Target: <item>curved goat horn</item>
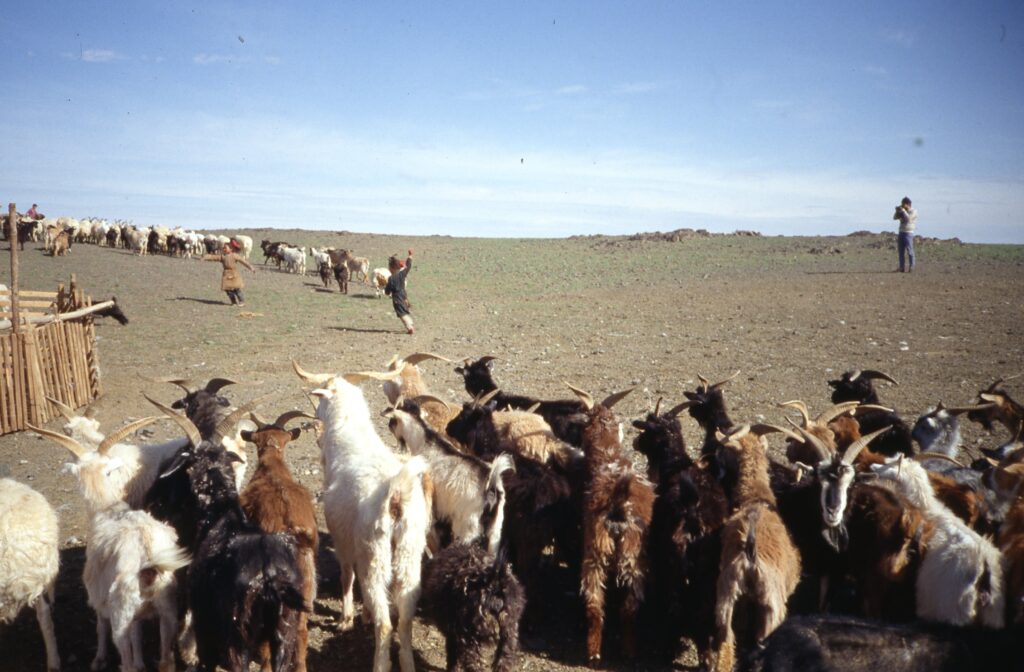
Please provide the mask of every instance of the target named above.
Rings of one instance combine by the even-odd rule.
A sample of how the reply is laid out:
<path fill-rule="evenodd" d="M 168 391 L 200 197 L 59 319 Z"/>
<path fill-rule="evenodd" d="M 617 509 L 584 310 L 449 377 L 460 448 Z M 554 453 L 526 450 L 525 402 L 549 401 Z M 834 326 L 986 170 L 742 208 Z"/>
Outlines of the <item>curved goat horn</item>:
<path fill-rule="evenodd" d="M 878 412 L 893 413 L 895 409 L 883 405 L 873 404 L 860 404 L 852 409 L 852 415 L 857 416 L 869 412 Z"/>
<path fill-rule="evenodd" d="M 851 465 L 863 449 L 876 437 L 890 430 L 893 427 L 890 425 L 863 436 L 851 444 L 844 453 L 841 459 L 842 462 Z"/>
<path fill-rule="evenodd" d="M 500 359 L 499 357 L 490 355 L 482 356 L 478 361 L 477 359 L 478 363 L 487 364 L 492 361 Z"/>
<path fill-rule="evenodd" d="M 961 414 L 973 411 L 983 411 L 992 409 L 997 407 L 997 404 L 991 403 L 977 405 L 957 407 L 951 407 L 942 409 L 951 415 L 961 415 Z"/>
<path fill-rule="evenodd" d="M 684 410 L 689 408 L 697 402 L 690 400 L 679 403 L 664 414 L 672 417 L 676 416 Z"/>
<path fill-rule="evenodd" d="M 345 373 L 341 375 L 346 381 L 354 385 L 358 384 L 366 380 L 371 379 L 383 381 L 392 380 L 400 376 L 406 367 L 404 363 L 396 369 L 387 372 L 363 371 Z"/>
<path fill-rule="evenodd" d="M 826 425 L 834 419 L 857 408 L 860 402 L 855 401 L 848 401 L 834 405 L 817 416 L 814 422 L 821 424 Z"/>
<path fill-rule="evenodd" d="M 268 399 L 272 395 L 268 394 L 256 398 L 250 401 L 233 411 L 218 423 L 213 434 L 213 438 L 223 438 L 230 435 L 235 426 L 243 417 L 254 409 L 258 405 Z"/>
<path fill-rule="evenodd" d="M 750 424 L 742 424 L 744 425 L 735 426 L 729 429 L 727 433 L 723 434 L 725 441 L 737 441 L 741 439 L 750 432 Z"/>
<path fill-rule="evenodd" d="M 537 401 L 526 409 L 527 414 L 528 413 L 536 413 L 538 409 L 539 409 L 541 405 L 541 401 Z"/>
<path fill-rule="evenodd" d="M 317 385 L 322 385 L 331 380 L 334 376 L 331 374 L 314 374 L 306 371 L 294 360 L 292 360 L 292 367 L 296 374 L 305 381 L 310 384 Z"/>
<path fill-rule="evenodd" d="M 897 381 L 889 375 L 883 372 L 876 370 L 862 370 L 861 375 L 868 380 L 880 379 L 891 383 L 894 385 L 900 385 Z"/>
<path fill-rule="evenodd" d="M 296 410 L 292 410 L 281 414 L 274 422 L 273 425 L 283 429 L 287 424 L 289 422 L 298 418 L 316 419 L 315 416 L 309 414 L 303 411 Z"/>
<path fill-rule="evenodd" d="M 697 378 L 701 384 L 701 392 L 707 392 L 709 388 L 710 384 L 709 380 L 700 374 L 697 374 Z"/>
<path fill-rule="evenodd" d="M 172 420 L 177 423 L 186 435 L 193 447 L 198 447 L 202 441 L 200 433 L 198 429 L 184 414 L 180 414 L 162 403 L 153 399 L 147 395 L 143 395 L 148 401 L 159 409 Z"/>
<path fill-rule="evenodd" d="M 636 385 L 627 389 L 611 394 L 602 401 L 600 405 L 608 409 L 610 409 L 636 389 Z"/>
<path fill-rule="evenodd" d="M 222 378 L 214 378 L 209 381 L 205 387 L 205 391 L 211 394 L 215 394 L 221 390 L 224 387 L 238 383 L 232 379 Z"/>
<path fill-rule="evenodd" d="M 425 402 L 433 402 L 442 404 L 446 409 L 450 411 L 451 407 L 448 402 L 436 396 L 428 394 L 423 394 L 417 396 L 412 399 L 416 404 L 421 405 Z"/>
<path fill-rule="evenodd" d="M 50 440 L 61 445 L 67 449 L 79 460 L 84 456 L 90 452 L 74 439 L 65 435 L 48 430 L 36 427 L 30 424 L 25 424 L 29 430 L 33 431 Z"/>
<path fill-rule="evenodd" d="M 659 416 L 659 412 L 661 404 L 663 400 L 663 397 L 659 396 L 657 400 L 655 408 L 653 412 L 654 416 Z"/>
<path fill-rule="evenodd" d="M 856 369 L 850 372 L 849 371 L 849 376 L 848 381 L 852 382 L 859 378 L 862 374 L 862 370 Z"/>
<path fill-rule="evenodd" d="M 495 389 L 485 394 L 479 396 L 473 400 L 473 405 L 482 407 L 488 403 L 500 392 L 500 388 L 495 388 Z"/>
<path fill-rule="evenodd" d="M 452 360 L 437 354 L 428 352 L 423 352 L 419 353 L 414 353 L 404 358 L 404 361 L 410 364 L 416 365 L 423 361 L 434 360 L 442 361 L 448 363 L 452 363 Z"/>
<path fill-rule="evenodd" d="M 806 404 L 801 400 L 791 400 L 777 405 L 781 408 L 792 408 L 798 411 L 802 417 L 802 427 L 806 428 L 810 426 L 811 422 L 809 411 Z"/>
<path fill-rule="evenodd" d="M 259 431 L 271 425 L 271 423 L 268 423 L 265 418 L 259 415 L 253 410 L 249 415 L 251 420 L 256 424 Z"/>
<path fill-rule="evenodd" d="M 97 447 L 97 452 L 102 455 L 106 455 L 111 447 L 126 437 L 138 430 L 163 418 L 163 416 L 148 416 L 129 423 L 114 432 L 106 436 Z"/>
<path fill-rule="evenodd" d="M 733 380 L 740 374 L 740 370 L 737 370 L 730 376 L 722 380 L 711 385 L 709 389 L 716 389 L 724 385 Z"/>
<path fill-rule="evenodd" d="M 193 382 L 191 379 L 176 377 L 158 377 L 154 378 L 145 376 L 139 376 L 148 382 L 161 383 L 169 383 L 177 386 L 184 390 L 186 394 L 190 394 L 194 391 L 190 387 Z"/>
<path fill-rule="evenodd" d="M 572 385 L 567 382 L 563 381 L 566 386 L 581 400 L 588 410 L 593 409 L 594 405 L 594 401 L 591 395 L 583 390 Z"/>
<path fill-rule="evenodd" d="M 984 392 L 992 393 L 997 391 L 999 386 L 1005 380 L 1002 378 L 997 378 Z"/>
<path fill-rule="evenodd" d="M 957 460 L 942 453 L 928 452 L 922 452 L 912 457 L 917 461 L 923 461 L 931 459 L 935 459 L 949 462 L 962 468 L 966 468 L 966 466 Z"/>
<path fill-rule="evenodd" d="M 62 402 L 50 396 L 45 397 L 49 403 L 53 404 L 64 417 L 70 420 L 76 417 L 74 410 L 70 407 Z"/>
<path fill-rule="evenodd" d="M 802 427 L 798 426 L 790 421 L 798 431 L 803 438 L 803 442 L 810 445 L 818 454 L 820 461 L 828 460 L 832 458 L 833 452 L 820 438 L 812 434 Z"/>
<path fill-rule="evenodd" d="M 788 429 L 775 424 L 765 423 L 756 423 L 750 426 L 750 433 L 759 436 L 764 436 L 773 433 L 780 433 L 792 439 L 801 443 L 805 441 L 801 436 Z"/>

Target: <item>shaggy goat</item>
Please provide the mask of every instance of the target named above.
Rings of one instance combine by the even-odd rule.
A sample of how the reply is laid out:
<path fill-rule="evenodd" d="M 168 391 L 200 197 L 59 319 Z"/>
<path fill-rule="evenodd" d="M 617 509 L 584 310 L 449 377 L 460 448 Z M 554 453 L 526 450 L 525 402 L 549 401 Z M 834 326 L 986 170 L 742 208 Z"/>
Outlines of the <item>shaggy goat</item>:
<path fill-rule="evenodd" d="M 491 373 L 491 362 L 497 358 L 493 356 L 486 356 L 474 361 L 468 359 L 454 371 L 463 376 L 465 388 L 472 397 L 477 398 L 495 392 L 493 399 L 496 408 L 508 408 L 522 410 L 533 409 L 549 424 L 554 435 L 563 441 L 577 447 L 582 445 L 582 432 L 587 422 L 586 408 L 579 400 L 573 399 L 546 401 L 520 395 L 509 394 L 500 390 Z"/>
<path fill-rule="evenodd" d="M 894 624 L 836 615 L 789 617 L 766 641 L 764 647 L 754 652 L 739 668 L 742 672 L 917 672 L 1009 672 L 1019 669 L 1019 634 L 1008 630 L 997 632 L 980 628 L 959 628 L 929 623 Z"/>
<path fill-rule="evenodd" d="M 959 416 L 965 413 L 980 412 L 991 410 L 995 404 L 988 404 L 958 407 L 946 407 L 940 402 L 936 407 L 930 408 L 918 418 L 913 427 L 911 433 L 912 438 L 917 442 L 922 452 L 931 453 L 937 453 L 956 459 L 961 443 Z"/>
<path fill-rule="evenodd" d="M 69 465 L 76 476 L 90 511 L 90 529 L 83 578 L 91 605 L 97 614 L 97 650 L 92 669 L 104 669 L 108 656 L 108 641 L 112 637 L 121 659 L 122 672 L 144 669 L 139 621 L 155 612 L 160 621 L 160 671 L 174 670 L 173 645 L 178 628 L 177 583 L 173 573 L 189 563 L 187 556 L 177 545 L 178 539 L 174 529 L 143 511 L 131 510 L 122 497 L 125 491 L 127 468 L 119 458 L 108 453 L 112 445 L 135 429 L 155 421 L 158 417 L 150 417 L 130 424 L 104 439 L 94 452 L 86 452 L 74 439 L 38 428 L 30 428 L 74 452 L 79 460 Z"/>
<path fill-rule="evenodd" d="M 302 380 L 318 387 L 311 393 L 319 399 L 316 415 L 324 424 L 318 439 L 325 471 L 324 512 L 342 572 L 342 629 L 352 628 L 354 614 L 352 587 L 353 575 L 358 575 L 366 613 L 374 625 L 374 672 L 389 672 L 393 628 L 390 612 L 392 599 L 398 613 L 399 659 L 402 672 L 413 672 L 412 623 L 420 592 L 420 571 L 430 519 L 430 506 L 426 475 L 428 464 L 424 458 L 416 456 L 406 459 L 395 454 L 384 444 L 373 427 L 366 401 L 360 389 L 353 383 L 372 378 L 381 380 L 398 375 L 373 372 L 341 375 L 307 373 L 293 360 L 293 369 Z"/>
<path fill-rule="evenodd" d="M 630 659 L 636 656 L 636 616 L 643 601 L 647 566 L 646 546 L 655 495 L 653 485 L 633 469 L 632 464 L 621 455 L 622 428 L 611 408 L 633 389 L 613 394 L 597 405 L 586 392 L 570 386 L 588 410 L 588 421 L 582 434 L 587 481 L 583 505 L 583 558 L 580 583 L 587 621 L 587 656 L 590 664 L 600 662 L 606 603 L 605 587 L 614 586 L 622 591 L 620 621 L 623 654 Z"/>
<path fill-rule="evenodd" d="M 978 624 L 998 628 L 1004 624 L 1004 599 L 1000 553 L 990 542 L 971 529 L 936 498 L 925 469 L 915 461 L 900 459 L 881 465 L 872 465 L 873 471 L 894 484 L 895 489 L 923 512 L 925 518 L 933 527 L 932 536 L 924 541 L 926 549 L 917 578 L 917 615 L 922 618 L 958 625 Z"/>
<path fill-rule="evenodd" d="M 478 538 L 482 531 L 480 521 L 488 504 L 487 495 L 500 489 L 504 509 L 504 489 L 501 479 L 503 472 L 515 470 L 512 458 L 509 454 L 499 455 L 490 465 L 479 458 L 461 452 L 428 424 L 416 404 L 408 402 L 389 411 L 389 428 L 399 443 L 413 454 L 423 456 L 429 461 L 431 478 L 434 488 L 433 508 L 435 520 L 448 520 L 451 524 L 453 538 L 466 545 Z M 492 536 L 486 540 L 486 550 L 492 554 L 496 552 L 502 529 L 499 525 L 492 528 Z"/>
<path fill-rule="evenodd" d="M 700 662 L 708 662 L 714 627 L 715 584 L 717 579 L 720 550 L 719 531 L 729 513 L 728 501 L 721 485 L 706 466 L 694 462 L 687 454 L 678 414 L 693 402 L 684 402 L 660 415 L 660 399 L 653 412 L 632 424 L 641 431 L 634 441 L 634 449 L 648 457 L 648 478 L 656 485 L 648 545 L 651 570 L 649 585 L 649 609 L 655 630 L 658 653 L 673 659 L 678 655 L 680 637 L 686 635 L 695 642 Z"/>
<path fill-rule="evenodd" d="M 222 447 L 215 432 L 213 440 L 203 440 L 197 428 L 184 416 L 157 402 L 152 402 L 182 427 L 188 437 L 191 449 L 180 454 L 164 473 L 185 472 L 190 486 L 188 506 L 195 519 L 195 551 L 188 577 L 188 590 L 200 670 L 212 672 L 219 664 L 235 672 L 246 672 L 254 652 L 270 651 L 270 668 L 276 671 L 292 669 L 296 654 L 299 614 L 311 609 L 303 597 L 303 582 L 295 537 L 288 533 L 267 533 L 246 516 L 240 504 L 232 464 L 239 458 Z M 252 401 L 235 413 L 249 412 Z"/>
<path fill-rule="evenodd" d="M 242 509 L 249 518 L 257 523 L 262 530 L 269 533 L 285 532 L 294 536 L 298 549 L 297 556 L 303 589 L 303 597 L 307 605 L 312 605 L 316 595 L 317 582 L 315 561 L 318 547 L 319 536 L 313 499 L 308 489 L 295 481 L 284 459 L 285 446 L 299 437 L 301 429 L 285 430 L 287 423 L 295 418 L 312 417 L 301 411 L 290 411 L 281 415 L 272 423 L 267 423 L 254 414 L 250 416 L 257 425 L 257 431 L 241 431 L 241 438 L 256 445 L 258 454 L 257 468 L 240 498 Z M 308 635 L 307 614 L 303 611 L 298 619 L 295 670 L 305 672 Z M 269 650 L 265 649 L 261 654 L 265 660 L 269 660 Z"/>
<path fill-rule="evenodd" d="M 0 478 L 0 624 L 13 620 L 24 607 L 34 607 L 45 646 L 48 672 L 57 672 L 61 666 L 51 611 L 54 601 L 54 591 L 59 565 L 58 535 L 59 531 L 57 514 L 44 496 L 23 484 L 8 478 Z"/>
<path fill-rule="evenodd" d="M 1024 428 L 1024 406 L 1012 399 L 1006 391 L 1001 388 L 1004 379 L 998 379 L 986 389 L 978 393 L 978 403 L 988 402 L 993 405 L 982 409 L 976 409 L 968 413 L 968 419 L 981 424 L 987 431 L 992 432 L 995 421 L 1001 424 L 1010 432 L 1011 440 L 993 450 L 982 449 L 984 453 L 990 457 L 997 459 L 1001 459 L 1010 453 L 1011 449 L 1016 445 L 1015 440 L 1020 437 Z"/>
<path fill-rule="evenodd" d="M 724 671 L 732 670 L 735 638 L 732 621 L 735 607 L 742 596 L 749 598 L 757 615 L 754 636 L 756 642 L 760 643 L 786 618 L 787 600 L 797 586 L 801 571 L 800 555 L 776 509 L 776 500 L 769 484 L 767 445 L 763 434 L 781 429 L 776 427 L 761 425 L 750 426 L 744 425 L 728 435 L 718 433 L 719 461 L 723 468 L 735 472 L 735 484 L 729 493 L 734 512 L 721 529 L 722 550 L 717 588 L 714 669 Z"/>
<path fill-rule="evenodd" d="M 519 623 L 525 608 L 525 595 L 522 587 L 509 566 L 507 548 L 495 549 L 489 547 L 501 534 L 505 493 L 501 478 L 490 479 L 483 497 L 486 503 L 477 523 L 484 533 L 481 539 L 469 543 L 457 542 L 440 552 L 425 566 L 423 582 L 423 608 L 446 637 L 447 670 L 481 670 L 485 668 L 483 645 L 497 644 L 492 667 L 495 672 L 510 672 L 514 667 L 519 646 Z"/>

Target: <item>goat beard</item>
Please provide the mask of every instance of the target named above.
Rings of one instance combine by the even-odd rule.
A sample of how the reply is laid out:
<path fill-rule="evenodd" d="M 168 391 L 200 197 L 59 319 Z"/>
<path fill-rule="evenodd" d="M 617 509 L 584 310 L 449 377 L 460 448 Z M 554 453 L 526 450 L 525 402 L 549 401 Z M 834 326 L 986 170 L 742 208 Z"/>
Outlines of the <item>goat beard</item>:
<path fill-rule="evenodd" d="M 839 525 L 835 527 L 825 527 L 821 533 L 825 541 L 835 552 L 840 553 L 846 550 L 848 543 L 848 533 L 844 525 Z"/>

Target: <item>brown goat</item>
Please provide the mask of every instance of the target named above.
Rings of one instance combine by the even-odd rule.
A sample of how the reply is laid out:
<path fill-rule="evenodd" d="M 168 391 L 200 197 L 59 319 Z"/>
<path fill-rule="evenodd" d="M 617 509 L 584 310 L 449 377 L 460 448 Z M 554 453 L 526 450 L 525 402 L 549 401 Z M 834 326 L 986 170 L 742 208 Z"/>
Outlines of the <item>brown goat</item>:
<path fill-rule="evenodd" d="M 52 256 L 56 257 L 66 255 L 70 248 L 70 234 L 66 231 L 62 231 L 54 236 L 52 247 Z"/>
<path fill-rule="evenodd" d="M 606 602 L 606 586 L 616 586 L 622 590 L 620 621 L 623 654 L 630 659 L 636 656 L 636 616 L 644 597 L 644 585 L 647 568 L 646 544 L 655 496 L 653 484 L 634 470 L 631 463 L 621 456 L 620 425 L 610 408 L 630 391 L 614 394 L 596 406 L 588 393 L 572 388 L 589 409 L 589 417 L 583 433 L 587 485 L 584 494 L 583 532 L 584 536 L 581 588 L 587 618 L 587 656 L 592 665 L 600 662 Z"/>
<path fill-rule="evenodd" d="M 781 428 L 762 425 L 752 427 L 745 425 L 727 435 L 718 433 L 720 462 L 735 470 L 735 483 L 730 494 L 734 512 L 722 528 L 720 570 L 717 585 L 714 669 L 727 672 L 733 668 L 735 639 L 732 623 L 734 608 L 742 595 L 753 600 L 757 616 L 754 636 L 759 644 L 786 618 L 788 599 L 796 587 L 801 575 L 801 560 L 800 555 L 776 509 L 776 501 L 769 482 L 767 444 L 762 435 Z"/>
<path fill-rule="evenodd" d="M 317 582 L 315 561 L 319 536 L 313 499 L 308 489 L 295 481 L 284 459 L 285 444 L 298 438 L 301 429 L 284 430 L 286 422 L 298 417 L 313 417 L 298 411 L 282 414 L 274 423 L 267 424 L 253 414 L 252 418 L 259 428 L 255 432 L 241 431 L 242 439 L 255 444 L 258 452 L 258 464 L 252 479 L 241 495 L 240 502 L 246 515 L 268 533 L 285 532 L 295 536 L 299 550 L 297 557 L 303 584 L 303 599 L 311 608 L 316 595 Z M 308 635 L 308 613 L 302 612 L 298 621 L 295 666 L 296 672 L 305 672 Z M 263 658 L 262 669 L 266 672 L 270 671 L 270 655 L 269 644 L 264 644 L 260 652 Z"/>
<path fill-rule="evenodd" d="M 1003 555 L 1006 603 L 1007 607 L 1006 620 L 1007 626 L 1024 625 L 1024 495 L 1019 494 L 1007 514 L 999 532 L 998 545 Z M 1003 469 L 1001 480 L 1016 482 L 1000 484 L 1009 487 L 1020 493 L 1024 482 L 1024 465 L 1017 463 Z"/>

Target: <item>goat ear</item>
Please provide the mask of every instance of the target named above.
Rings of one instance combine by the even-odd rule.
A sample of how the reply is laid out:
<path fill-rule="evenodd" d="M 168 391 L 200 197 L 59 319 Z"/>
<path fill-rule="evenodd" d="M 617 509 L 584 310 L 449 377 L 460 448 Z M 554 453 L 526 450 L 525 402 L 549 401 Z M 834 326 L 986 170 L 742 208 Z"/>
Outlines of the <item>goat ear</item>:
<path fill-rule="evenodd" d="M 302 431 L 301 427 L 295 427 L 290 432 L 291 436 L 291 440 L 294 441 L 298 439 Z"/>
<path fill-rule="evenodd" d="M 161 471 L 158 479 L 163 479 L 172 475 L 182 468 L 187 466 L 191 462 L 192 456 L 190 451 L 185 450 L 177 453 L 171 461 Z"/>
<path fill-rule="evenodd" d="M 229 462 L 234 463 L 245 463 L 245 459 L 236 453 L 228 450 L 224 452 L 227 457 Z"/>
<path fill-rule="evenodd" d="M 642 430 L 646 429 L 646 424 L 644 421 L 638 420 L 633 420 L 632 423 L 633 427 L 637 429 Z"/>
<path fill-rule="evenodd" d="M 242 430 L 240 433 L 240 437 L 241 437 L 243 441 L 249 442 L 253 442 L 253 439 L 252 439 L 254 432 L 246 430 Z"/>

